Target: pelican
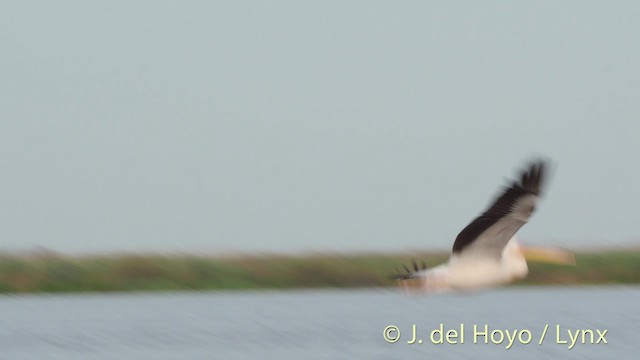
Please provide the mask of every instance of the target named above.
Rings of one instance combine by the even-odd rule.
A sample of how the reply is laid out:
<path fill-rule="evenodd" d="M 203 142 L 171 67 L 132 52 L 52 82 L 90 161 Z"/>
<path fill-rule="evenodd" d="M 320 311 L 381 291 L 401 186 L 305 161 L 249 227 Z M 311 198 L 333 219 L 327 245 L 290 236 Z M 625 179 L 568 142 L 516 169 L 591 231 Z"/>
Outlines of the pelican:
<path fill-rule="evenodd" d="M 470 291 L 502 285 L 524 278 L 528 275 L 527 260 L 576 265 L 573 254 L 565 250 L 554 248 L 543 248 L 525 247 L 516 239 L 515 234 L 531 218 L 542 192 L 548 165 L 540 159 L 530 163 L 521 173 L 518 181 L 513 181 L 493 202 L 486 210 L 459 233 L 453 245 L 452 253 L 447 263 L 427 269 L 425 265 L 419 266 L 414 260 L 413 271 L 404 266 L 406 273 L 395 277 L 404 289 L 410 291 L 443 292 L 454 291 Z"/>

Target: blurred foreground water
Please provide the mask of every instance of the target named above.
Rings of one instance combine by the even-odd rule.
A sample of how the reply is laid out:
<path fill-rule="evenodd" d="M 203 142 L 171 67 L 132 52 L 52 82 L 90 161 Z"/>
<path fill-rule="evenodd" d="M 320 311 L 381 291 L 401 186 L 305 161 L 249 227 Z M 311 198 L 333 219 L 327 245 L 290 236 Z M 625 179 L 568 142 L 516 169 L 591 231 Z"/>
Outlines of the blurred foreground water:
<path fill-rule="evenodd" d="M 640 331 L 640 286 L 600 286 L 592 287 L 511 287 L 474 294 L 408 297 L 395 290 L 330 290 L 113 294 L 23 296 L 0 296 L 0 359 L 66 359 L 100 360 L 135 359 L 139 360 L 184 359 L 386 359 L 463 359 L 467 358 L 518 359 L 562 358 L 567 359 L 634 358 Z M 388 326 L 397 326 L 401 338 L 393 344 L 385 340 L 383 333 Z M 414 344 L 407 344 L 412 340 L 414 323 L 419 335 Z M 389 341 L 399 333 L 394 328 L 388 328 Z M 546 325 L 550 325 L 541 346 L 539 341 Z M 570 333 L 578 336 L 573 349 Z M 517 334 L 509 350 L 510 334 Z M 464 335 L 463 344 L 460 332 L 462 324 Z M 447 344 L 446 333 L 452 331 Z M 442 338 L 439 331 L 441 323 L 443 331 Z"/>

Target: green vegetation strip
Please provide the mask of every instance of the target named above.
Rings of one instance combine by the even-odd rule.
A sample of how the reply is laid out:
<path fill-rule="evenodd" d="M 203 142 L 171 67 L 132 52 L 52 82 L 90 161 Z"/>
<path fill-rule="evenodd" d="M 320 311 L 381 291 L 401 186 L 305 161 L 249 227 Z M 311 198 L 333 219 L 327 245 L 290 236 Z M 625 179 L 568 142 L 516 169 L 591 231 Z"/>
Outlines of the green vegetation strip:
<path fill-rule="evenodd" d="M 188 255 L 123 255 L 71 257 L 52 254 L 33 256 L 22 256 L 0 253 L 0 293 L 81 292 L 180 290 L 214 290 L 253 289 L 381 287 L 393 286 L 395 282 L 391 278 L 403 264 L 410 266 L 411 260 L 425 261 L 430 267 L 446 261 L 447 253 L 423 253 L 409 254 L 364 254 L 342 255 L 335 254 L 289 255 L 242 255 L 230 257 L 211 257 Z M 529 278 L 516 284 L 621 284 L 640 283 L 640 250 L 576 253 L 577 266 L 548 265 L 535 263 L 531 264 Z"/>

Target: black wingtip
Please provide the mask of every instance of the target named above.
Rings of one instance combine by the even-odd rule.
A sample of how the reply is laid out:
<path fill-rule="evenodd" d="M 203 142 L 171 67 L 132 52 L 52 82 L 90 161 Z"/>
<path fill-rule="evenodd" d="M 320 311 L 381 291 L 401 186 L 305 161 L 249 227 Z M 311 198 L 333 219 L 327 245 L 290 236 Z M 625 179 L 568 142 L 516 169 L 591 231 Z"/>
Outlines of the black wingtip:
<path fill-rule="evenodd" d="M 397 274 L 389 276 L 392 280 L 398 280 L 396 281 L 411 279 L 417 277 L 417 273 L 423 270 L 427 270 L 427 264 L 425 261 L 421 261 L 419 265 L 414 258 L 411 262 L 412 263 L 413 271 L 408 267 L 404 264 L 402 264 L 402 268 L 404 269 L 404 273 L 399 272 L 396 267 Z"/>
<path fill-rule="evenodd" d="M 520 183 L 516 185 L 520 187 L 530 193 L 537 195 L 541 195 L 545 180 L 547 175 L 548 161 L 543 159 L 538 159 L 531 161 L 525 169 L 523 169 L 520 178 Z"/>
<path fill-rule="evenodd" d="M 502 189 L 502 193 L 492 201 L 491 205 L 460 232 L 456 238 L 452 250 L 453 253 L 459 253 L 474 241 L 481 234 L 503 217 L 510 212 L 517 199 L 524 195 L 532 194 L 536 196 L 543 196 L 543 190 L 546 184 L 551 161 L 541 156 L 531 160 L 518 172 L 514 180 L 509 181 L 507 186 Z"/>

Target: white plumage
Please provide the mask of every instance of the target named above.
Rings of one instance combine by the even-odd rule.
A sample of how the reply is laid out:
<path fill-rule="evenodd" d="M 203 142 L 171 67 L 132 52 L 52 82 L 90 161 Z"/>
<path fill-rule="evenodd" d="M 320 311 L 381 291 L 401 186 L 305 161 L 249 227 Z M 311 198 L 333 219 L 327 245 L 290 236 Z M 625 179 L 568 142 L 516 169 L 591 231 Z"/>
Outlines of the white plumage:
<path fill-rule="evenodd" d="M 475 290 L 509 283 L 528 276 L 527 259 L 559 263 L 576 263 L 572 254 L 564 250 L 547 248 L 524 248 L 515 237 L 516 233 L 529 219 L 533 213 L 541 192 L 546 173 L 546 163 L 539 161 L 531 164 L 522 173 L 519 180 L 511 183 L 487 210 L 475 219 L 459 234 L 454 243 L 452 254 L 448 262 L 430 269 L 420 269 L 414 261 L 414 270 L 397 277 L 401 285 L 408 290 L 419 290 L 433 292 Z"/>

